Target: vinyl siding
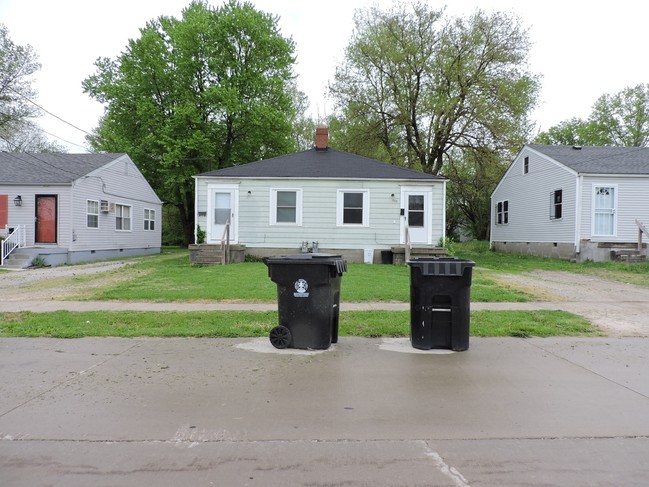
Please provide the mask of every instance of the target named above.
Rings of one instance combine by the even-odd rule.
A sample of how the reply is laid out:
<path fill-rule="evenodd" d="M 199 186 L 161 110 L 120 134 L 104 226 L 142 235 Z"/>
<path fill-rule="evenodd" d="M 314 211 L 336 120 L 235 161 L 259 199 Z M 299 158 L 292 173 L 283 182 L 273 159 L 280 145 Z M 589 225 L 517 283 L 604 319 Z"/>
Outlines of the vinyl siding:
<path fill-rule="evenodd" d="M 50 247 L 68 248 L 70 240 L 70 229 L 71 189 L 69 185 L 28 186 L 12 185 L 10 186 L 0 186 L 0 194 L 8 194 L 8 227 L 15 227 L 22 224 L 26 229 L 26 246 L 35 246 L 35 216 L 36 212 L 35 201 L 36 195 L 53 195 L 57 197 L 57 244 L 46 244 Z M 13 200 L 19 194 L 22 199 L 22 206 L 18 207 L 14 205 Z"/>
<path fill-rule="evenodd" d="M 74 206 L 72 214 L 72 242 L 69 250 L 94 250 L 161 247 L 162 204 L 135 165 L 129 158 L 124 156 L 74 182 Z M 87 228 L 87 200 L 107 200 L 110 204 L 110 211 L 106 213 L 100 211 L 98 228 Z M 131 207 L 131 231 L 116 231 L 115 204 L 119 204 Z M 153 231 L 144 231 L 144 208 L 155 210 L 155 222 Z"/>
<path fill-rule="evenodd" d="M 646 224 L 649 224 L 649 177 L 645 176 L 583 176 L 583 186 L 580 239 L 591 239 L 595 241 L 620 242 L 633 242 L 637 241 L 638 228 L 635 223 L 635 218 Z M 609 186 L 609 185 L 617 187 L 617 207 L 616 211 L 617 225 L 617 231 L 615 237 L 592 237 L 593 201 L 594 186 Z"/>
<path fill-rule="evenodd" d="M 208 202 L 208 184 L 239 185 L 238 242 L 251 247 L 286 248 L 299 248 L 302 241 L 318 241 L 320 248 L 335 249 L 387 248 L 400 243 L 400 195 L 402 186 L 417 187 L 430 191 L 432 195 L 432 212 L 431 241 L 435 243 L 444 235 L 444 183 L 440 181 L 422 183 L 409 181 L 379 180 L 288 180 L 254 179 L 229 180 L 222 178 L 197 177 L 196 191 L 197 223 L 205 230 L 208 224 L 207 216 L 200 216 L 200 212 L 207 212 Z M 338 190 L 369 190 L 369 226 L 337 226 L 337 198 Z M 302 212 L 302 225 L 271 225 L 270 208 L 272 188 L 301 189 L 303 199 Z"/>
<path fill-rule="evenodd" d="M 492 195 L 491 216 L 491 240 L 497 242 L 534 242 L 573 243 L 575 239 L 576 192 L 577 178 L 574 172 L 539 153 L 526 147 L 518 155 Z M 561 189 L 563 198 L 561 219 L 551 219 L 552 195 L 554 191 Z M 499 201 L 509 201 L 509 224 L 497 224 L 496 206 Z M 529 157 L 529 172 L 525 175 L 523 170 L 525 157 Z"/>

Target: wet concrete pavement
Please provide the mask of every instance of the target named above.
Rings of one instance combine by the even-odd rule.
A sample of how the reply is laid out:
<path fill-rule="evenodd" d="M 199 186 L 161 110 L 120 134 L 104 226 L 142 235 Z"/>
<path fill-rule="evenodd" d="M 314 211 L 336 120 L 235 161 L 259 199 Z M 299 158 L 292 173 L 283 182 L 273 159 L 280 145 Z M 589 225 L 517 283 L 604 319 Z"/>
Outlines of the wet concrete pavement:
<path fill-rule="evenodd" d="M 512 486 L 527 485 L 578 486 L 607 485 L 646 486 L 649 475 L 649 338 L 472 338 L 468 352 L 415 351 L 405 339 L 372 339 L 343 337 L 327 351 L 275 350 L 266 339 L 220 339 L 88 338 L 71 340 L 0 338 L 0 469 L 3 486 L 139 486 L 143 485 L 298 486 Z"/>

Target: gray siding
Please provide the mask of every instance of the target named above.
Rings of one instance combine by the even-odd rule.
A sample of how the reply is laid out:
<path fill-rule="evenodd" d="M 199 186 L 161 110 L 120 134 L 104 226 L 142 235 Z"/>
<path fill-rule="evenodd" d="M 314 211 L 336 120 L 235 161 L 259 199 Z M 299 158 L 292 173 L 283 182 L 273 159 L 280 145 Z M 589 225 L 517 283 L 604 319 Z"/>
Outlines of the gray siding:
<path fill-rule="evenodd" d="M 575 173 L 545 156 L 526 147 L 518 155 L 492 195 L 491 224 L 491 241 L 496 242 L 534 242 L 575 243 L 577 177 Z M 552 196 L 553 191 L 561 189 L 563 198 L 561 219 L 551 219 Z M 509 201 L 509 224 L 497 224 L 496 203 L 505 200 Z M 524 158 L 529 156 L 529 172 L 524 174 Z"/>
<path fill-rule="evenodd" d="M 124 156 L 74 182 L 74 210 L 71 217 L 73 241 L 70 246 L 70 250 L 100 250 L 120 248 L 145 248 L 161 246 L 162 205 L 158 198 L 130 158 Z M 99 228 L 87 228 L 87 200 L 108 200 L 110 211 L 106 213 L 99 211 Z M 115 204 L 131 206 L 131 231 L 116 230 Z M 155 211 L 154 231 L 144 230 L 144 208 Z"/>
<path fill-rule="evenodd" d="M 648 225 L 649 221 L 649 177 L 636 175 L 634 176 L 584 176 L 583 181 L 581 223 L 579 234 L 581 239 L 590 239 L 594 241 L 621 242 L 633 242 L 637 241 L 638 228 L 635 223 L 635 218 Z M 609 185 L 617 187 L 617 207 L 616 211 L 617 227 L 616 235 L 612 237 L 592 237 L 593 199 L 594 186 L 609 186 Z"/>
<path fill-rule="evenodd" d="M 9 226 L 25 225 L 26 229 L 27 246 L 35 246 L 35 227 L 34 223 L 36 195 L 57 195 L 57 245 L 46 245 L 51 248 L 60 248 L 75 251 L 140 248 L 159 248 L 161 244 L 162 204 L 133 162 L 125 155 L 75 181 L 71 184 L 59 185 L 31 186 L 8 185 L 0 186 L 0 194 L 9 194 Z M 131 232 L 115 231 L 115 210 L 99 214 L 99 228 L 87 228 L 86 202 L 90 199 L 98 201 L 102 200 L 131 206 Z M 144 208 L 155 210 L 155 231 L 144 231 Z M 15 207 L 12 202 L 16 195 L 21 195 L 23 202 L 22 207 Z"/>
<path fill-rule="evenodd" d="M 35 220 L 36 210 L 35 201 L 36 195 L 55 195 L 57 199 L 57 244 L 50 244 L 51 247 L 67 248 L 71 240 L 70 229 L 71 197 L 71 189 L 69 185 L 50 185 L 43 187 L 13 185 L 9 186 L 0 186 L 0 194 L 7 194 L 9 200 L 8 211 L 8 224 L 10 228 L 20 225 L 26 228 L 26 242 L 28 246 L 35 246 Z M 22 199 L 22 206 L 18 207 L 14 206 L 13 200 L 19 194 Z"/>
<path fill-rule="evenodd" d="M 293 180 L 253 179 L 229 180 L 222 178 L 197 177 L 196 196 L 197 223 L 205 230 L 208 225 L 207 216 L 200 215 L 208 209 L 208 184 L 239 185 L 238 220 L 238 242 L 250 247 L 281 248 L 299 248 L 302 241 L 317 241 L 321 248 L 336 249 L 388 248 L 399 243 L 401 234 L 400 199 L 402 185 L 432 191 L 432 218 L 430 234 L 431 242 L 436 243 L 444 234 L 444 185 L 443 181 L 423 182 L 384 180 Z M 303 197 L 302 225 L 270 225 L 271 192 L 272 188 L 301 189 Z M 337 195 L 339 190 L 369 190 L 369 226 L 337 226 Z"/>

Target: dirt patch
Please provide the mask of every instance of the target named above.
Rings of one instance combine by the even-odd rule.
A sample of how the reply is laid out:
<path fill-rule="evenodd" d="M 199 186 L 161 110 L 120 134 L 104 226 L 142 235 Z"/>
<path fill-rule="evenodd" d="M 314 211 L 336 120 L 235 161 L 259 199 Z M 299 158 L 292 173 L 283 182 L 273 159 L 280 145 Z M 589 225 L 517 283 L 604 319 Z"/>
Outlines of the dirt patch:
<path fill-rule="evenodd" d="M 513 275 L 509 274 L 500 274 L 493 276 L 497 282 L 536 296 L 539 301 L 544 302 L 545 309 L 560 309 L 572 312 L 585 318 L 608 334 L 615 336 L 649 336 L 649 288 L 588 275 L 554 271 L 535 271 L 527 273 Z"/>
<path fill-rule="evenodd" d="M 0 274 L 0 294 L 4 300 L 62 300 L 72 298 L 80 299 L 91 291 L 118 282 L 126 280 L 130 277 L 126 270 L 134 261 L 113 261 L 109 262 L 85 264 L 70 266 L 59 266 L 55 267 L 6 272 Z"/>

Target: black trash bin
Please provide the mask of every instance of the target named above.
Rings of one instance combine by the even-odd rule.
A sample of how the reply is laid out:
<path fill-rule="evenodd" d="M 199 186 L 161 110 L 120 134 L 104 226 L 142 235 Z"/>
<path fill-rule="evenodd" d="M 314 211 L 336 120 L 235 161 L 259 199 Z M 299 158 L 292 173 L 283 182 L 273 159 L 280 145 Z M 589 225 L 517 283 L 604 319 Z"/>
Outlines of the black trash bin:
<path fill-rule="evenodd" d="M 340 290 L 342 274 L 346 271 L 346 262 L 341 256 L 323 253 L 305 253 L 274 257 L 267 257 L 262 260 L 267 265 L 269 278 L 277 284 L 278 302 L 278 325 L 270 331 L 270 342 L 277 348 L 326 349 L 338 340 Z"/>
<path fill-rule="evenodd" d="M 472 278 L 472 269 L 475 265 L 474 261 L 463 260 L 453 257 L 425 257 L 409 260 L 410 271 L 411 325 L 411 343 L 414 348 L 427 350 L 432 349 L 449 349 L 457 351 L 467 350 L 469 346 L 470 308 L 470 290 Z"/>

